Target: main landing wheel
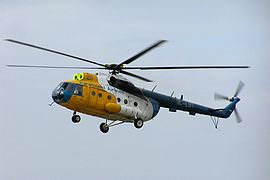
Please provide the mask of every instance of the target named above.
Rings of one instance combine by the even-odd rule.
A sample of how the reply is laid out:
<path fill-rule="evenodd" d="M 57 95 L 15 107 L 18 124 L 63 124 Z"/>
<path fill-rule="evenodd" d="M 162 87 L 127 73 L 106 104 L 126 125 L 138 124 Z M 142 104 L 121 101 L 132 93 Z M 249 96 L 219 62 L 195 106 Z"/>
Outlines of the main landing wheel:
<path fill-rule="evenodd" d="M 75 123 L 79 123 L 81 119 L 82 118 L 78 115 L 73 115 L 72 118 L 72 122 Z"/>
<path fill-rule="evenodd" d="M 138 119 L 134 121 L 134 126 L 138 129 L 142 127 L 144 123 L 144 121 L 140 119 Z"/>
<path fill-rule="evenodd" d="M 100 127 L 101 132 L 106 133 L 109 131 L 109 127 L 106 123 L 102 123 L 101 122 Z"/>

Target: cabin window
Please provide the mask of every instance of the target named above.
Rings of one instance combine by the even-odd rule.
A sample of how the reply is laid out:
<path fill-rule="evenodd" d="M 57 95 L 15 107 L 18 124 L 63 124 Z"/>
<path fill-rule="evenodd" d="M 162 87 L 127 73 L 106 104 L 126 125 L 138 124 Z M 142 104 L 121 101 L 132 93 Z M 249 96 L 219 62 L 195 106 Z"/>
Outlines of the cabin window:
<path fill-rule="evenodd" d="M 76 95 L 82 96 L 82 86 L 81 85 L 77 85 L 76 83 L 75 87 L 76 86 L 73 94 Z"/>
<path fill-rule="evenodd" d="M 119 102 L 121 102 L 121 98 L 118 97 L 117 100 L 117 102 L 121 103 Z"/>
<path fill-rule="evenodd" d="M 108 95 L 107 98 L 109 100 L 111 100 L 112 96 L 111 98 L 111 95 Z"/>
<path fill-rule="evenodd" d="M 98 95 L 101 99 L 102 96 L 102 93 L 98 93 Z"/>
<path fill-rule="evenodd" d="M 95 96 L 97 94 L 95 93 L 97 92 L 93 91 L 91 92 L 92 96 Z"/>
<path fill-rule="evenodd" d="M 127 104 L 128 102 L 127 98 L 126 100 L 125 98 L 124 103 Z"/>
<path fill-rule="evenodd" d="M 75 84 L 71 83 L 67 86 L 66 90 L 70 92 L 72 92 L 74 88 Z"/>
<path fill-rule="evenodd" d="M 69 83 L 65 82 L 64 82 L 62 86 L 63 89 L 67 89 L 65 88 L 67 87 Z"/>
<path fill-rule="evenodd" d="M 56 90 L 65 90 L 66 88 L 69 84 L 70 83 L 65 82 L 61 82 L 56 88 Z"/>
<path fill-rule="evenodd" d="M 134 102 L 134 106 L 137 107 L 138 105 L 138 103 L 136 102 Z"/>

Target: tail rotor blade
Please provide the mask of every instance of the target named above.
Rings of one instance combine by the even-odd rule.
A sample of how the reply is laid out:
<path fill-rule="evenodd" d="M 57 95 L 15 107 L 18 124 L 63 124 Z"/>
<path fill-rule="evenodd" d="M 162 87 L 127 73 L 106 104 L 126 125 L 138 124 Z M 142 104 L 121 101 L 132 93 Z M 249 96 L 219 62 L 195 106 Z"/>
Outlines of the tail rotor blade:
<path fill-rule="evenodd" d="M 245 84 L 241 81 L 240 81 L 237 88 L 235 93 L 234 96 L 235 97 L 237 97 L 240 92 L 243 88 Z"/>
<path fill-rule="evenodd" d="M 216 100 L 229 100 L 229 97 L 228 97 L 224 95 L 218 94 L 220 93 L 215 93 L 214 98 Z"/>
<path fill-rule="evenodd" d="M 236 108 L 235 110 L 234 110 L 237 122 L 237 123 L 241 123 L 242 121 L 242 119 L 239 114 Z"/>

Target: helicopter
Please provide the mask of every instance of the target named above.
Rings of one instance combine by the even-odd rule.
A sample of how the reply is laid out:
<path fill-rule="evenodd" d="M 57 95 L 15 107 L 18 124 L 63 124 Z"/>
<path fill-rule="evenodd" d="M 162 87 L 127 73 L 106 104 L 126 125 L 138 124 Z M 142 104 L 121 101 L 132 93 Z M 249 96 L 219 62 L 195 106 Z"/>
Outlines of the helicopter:
<path fill-rule="evenodd" d="M 125 123 L 133 123 L 135 128 L 139 129 L 143 127 L 144 123 L 153 119 L 159 112 L 160 108 L 166 108 L 171 112 L 175 112 L 178 110 L 187 112 L 192 115 L 200 114 L 210 116 L 215 127 L 218 127 L 219 118 L 229 118 L 233 111 L 235 113 L 237 122 L 240 123 L 242 120 L 236 108 L 236 104 L 240 101 L 238 95 L 244 86 L 244 82 L 240 81 L 234 94 L 231 98 L 217 93 L 215 95 L 216 100 L 222 99 L 230 102 L 225 108 L 211 108 L 184 100 L 183 95 L 179 98 L 162 94 L 154 91 L 156 86 L 151 90 L 147 90 L 136 86 L 129 80 L 120 74 L 130 76 L 148 82 L 152 82 L 152 80 L 130 72 L 127 70 L 139 70 L 148 71 L 152 70 L 189 69 L 224 69 L 249 68 L 249 66 L 160 66 L 124 66 L 133 62 L 145 54 L 168 41 L 160 40 L 136 54 L 130 58 L 118 64 L 104 64 L 91 60 L 68 54 L 58 51 L 27 43 L 11 39 L 5 39 L 6 41 L 30 47 L 64 56 L 95 65 L 96 67 L 55 66 L 35 65 L 24 65 L 10 64 L 5 66 L 16 68 L 36 68 L 59 69 L 72 69 L 95 70 L 107 70 L 109 73 L 98 72 L 94 73 L 85 72 L 74 74 L 72 79 L 63 81 L 52 91 L 52 97 L 53 101 L 50 105 L 56 103 L 74 112 L 71 119 L 73 123 L 79 123 L 81 119 L 77 112 L 105 119 L 105 121 L 101 123 L 99 128 L 102 133 L 107 133 L 111 127 Z"/>

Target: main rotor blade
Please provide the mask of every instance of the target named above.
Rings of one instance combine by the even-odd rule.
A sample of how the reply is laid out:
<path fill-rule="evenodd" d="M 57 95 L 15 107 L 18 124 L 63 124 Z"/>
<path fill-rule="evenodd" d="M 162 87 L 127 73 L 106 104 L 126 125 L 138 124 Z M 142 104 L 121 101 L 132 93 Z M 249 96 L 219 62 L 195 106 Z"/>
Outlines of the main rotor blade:
<path fill-rule="evenodd" d="M 241 123 L 242 122 L 242 118 L 241 118 L 239 113 L 238 112 L 236 108 L 235 110 L 234 110 L 237 122 L 237 123 Z"/>
<path fill-rule="evenodd" d="M 118 67 L 119 67 L 124 64 L 128 64 L 132 62 L 143 55 L 155 48 L 168 41 L 166 40 L 160 40 L 158 41 L 152 45 L 145 49 L 135 55 L 119 64 Z"/>
<path fill-rule="evenodd" d="M 234 97 L 237 97 L 240 92 L 243 88 L 245 84 L 241 81 L 240 80 L 238 86 L 234 95 Z"/>
<path fill-rule="evenodd" d="M 164 66 L 166 67 L 159 66 L 145 67 L 141 66 L 143 67 L 124 67 L 124 69 L 131 69 L 148 70 L 161 70 L 178 69 L 184 69 L 182 70 L 189 69 L 232 69 L 247 68 L 251 68 L 248 66 Z"/>
<path fill-rule="evenodd" d="M 38 65 L 6 65 L 7 67 L 18 68 L 36 68 L 51 69 L 104 69 L 106 68 L 92 67 L 80 67 L 64 66 L 54 66 Z"/>
<path fill-rule="evenodd" d="M 214 98 L 216 100 L 229 100 L 229 97 L 222 95 L 218 93 L 215 93 Z"/>
<path fill-rule="evenodd" d="M 38 46 L 27 43 L 22 42 L 10 39 L 5 39 L 5 40 L 10 42 L 15 43 L 22 45 L 23 45 L 34 48 L 46 51 L 53 53 L 54 53 L 65 56 L 76 59 L 82 61 L 94 64 L 100 66 L 104 67 L 106 65 L 99 63 L 98 63 L 94 61 L 83 58 L 76 56 L 75 56 L 68 54 L 53 50 Z"/>
<path fill-rule="evenodd" d="M 131 76 L 138 79 L 148 82 L 153 82 L 153 81 L 138 75 L 125 71 L 121 70 L 120 73 L 130 76 Z"/>

